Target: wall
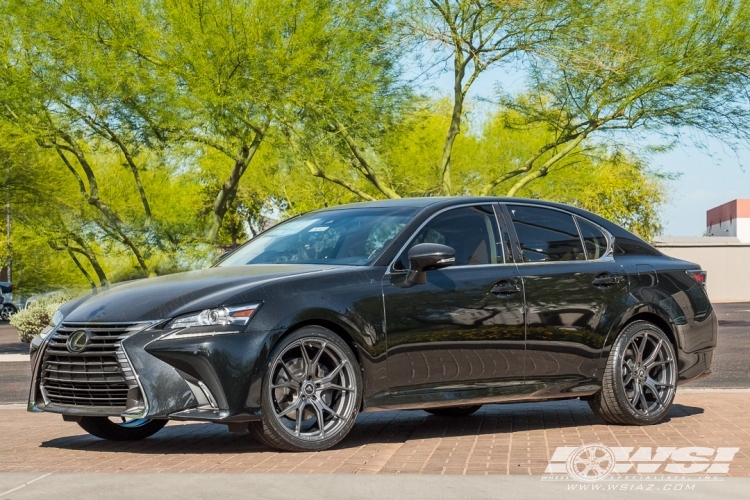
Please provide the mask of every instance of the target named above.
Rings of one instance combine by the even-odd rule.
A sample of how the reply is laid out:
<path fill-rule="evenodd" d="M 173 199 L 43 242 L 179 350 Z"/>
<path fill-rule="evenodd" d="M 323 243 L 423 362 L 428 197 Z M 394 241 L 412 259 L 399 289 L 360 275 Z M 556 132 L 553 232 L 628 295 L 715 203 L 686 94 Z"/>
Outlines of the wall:
<path fill-rule="evenodd" d="M 750 218 L 736 218 L 731 220 L 727 220 L 720 223 L 711 225 L 707 229 L 707 236 L 726 237 L 737 237 L 741 242 L 750 243 Z"/>
<path fill-rule="evenodd" d="M 654 245 L 661 251 L 667 255 L 699 264 L 703 270 L 708 271 L 707 282 L 707 289 L 709 297 L 712 301 L 737 302 L 750 301 L 750 243 L 733 243 L 699 244 L 658 242 Z"/>

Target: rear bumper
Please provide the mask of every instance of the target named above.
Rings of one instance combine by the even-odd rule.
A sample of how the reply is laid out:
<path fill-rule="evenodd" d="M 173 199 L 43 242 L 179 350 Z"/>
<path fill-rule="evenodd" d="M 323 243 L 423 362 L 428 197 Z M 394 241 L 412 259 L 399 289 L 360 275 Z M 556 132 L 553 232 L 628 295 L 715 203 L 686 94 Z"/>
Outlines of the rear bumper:
<path fill-rule="evenodd" d="M 681 352 L 678 356 L 680 359 L 680 365 L 684 365 L 684 368 L 680 369 L 678 373 L 678 385 L 682 384 L 686 382 L 693 381 L 705 378 L 712 374 L 712 366 L 714 349 L 704 351 L 695 353 L 687 353 Z"/>
<path fill-rule="evenodd" d="M 718 340 L 718 320 L 713 309 L 707 316 L 699 321 L 693 320 L 684 325 L 677 325 L 676 330 L 678 345 L 677 353 L 678 359 L 678 384 L 707 377 L 711 374 L 715 348 Z"/>

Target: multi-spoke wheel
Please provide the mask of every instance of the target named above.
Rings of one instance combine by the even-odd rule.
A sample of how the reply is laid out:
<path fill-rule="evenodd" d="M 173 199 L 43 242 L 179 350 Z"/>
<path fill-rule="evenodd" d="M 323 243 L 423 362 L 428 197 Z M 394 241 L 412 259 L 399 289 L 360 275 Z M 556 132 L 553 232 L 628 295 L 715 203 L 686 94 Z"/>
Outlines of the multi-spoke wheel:
<path fill-rule="evenodd" d="M 269 446 L 290 451 L 302 451 L 321 450 L 331 447 L 344 438 L 351 428 L 358 413 L 362 389 L 360 370 L 355 357 L 348 345 L 337 335 L 323 327 L 311 326 L 302 328 L 281 341 L 270 357 L 262 387 L 262 421 L 253 425 L 254 434 Z"/>
<path fill-rule="evenodd" d="M 605 370 L 602 385 L 602 390 L 590 403 L 593 410 L 607 422 L 620 424 L 643 425 L 657 423 L 665 417 L 674 399 L 677 379 L 677 365 L 674 347 L 666 334 L 653 324 L 643 321 L 636 321 L 624 329 L 614 343 Z"/>
<path fill-rule="evenodd" d="M 4 304 L 0 310 L 0 319 L 5 320 L 9 320 L 11 316 L 17 312 L 15 307 L 11 304 Z"/>
<path fill-rule="evenodd" d="M 78 423 L 86 432 L 100 438 L 109 440 L 120 441 L 132 441 L 146 438 L 154 434 L 163 428 L 167 424 L 167 420 L 137 419 L 114 417 L 83 417 Z"/>

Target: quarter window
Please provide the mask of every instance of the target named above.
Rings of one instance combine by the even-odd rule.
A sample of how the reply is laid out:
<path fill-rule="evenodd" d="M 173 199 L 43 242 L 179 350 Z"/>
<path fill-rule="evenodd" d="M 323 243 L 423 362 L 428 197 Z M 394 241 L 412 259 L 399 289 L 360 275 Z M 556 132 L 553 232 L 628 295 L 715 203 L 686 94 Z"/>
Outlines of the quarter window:
<path fill-rule="evenodd" d="M 607 250 L 608 244 L 606 237 L 599 229 L 592 224 L 578 217 L 577 220 L 584 244 L 586 255 L 588 260 L 595 260 L 604 256 Z"/>
<path fill-rule="evenodd" d="M 408 249 L 419 243 L 438 243 L 452 247 L 456 253 L 456 266 L 466 265 L 496 264 L 504 262 L 502 246 L 496 219 L 491 204 L 473 207 L 465 207 L 453 209 L 436 216 L 423 227 L 419 231 L 399 260 L 401 269 L 409 268 L 408 257 Z"/>
<path fill-rule="evenodd" d="M 582 243 L 575 223 L 571 215 L 558 211 L 544 208 L 516 205 L 508 205 L 512 221 L 521 246 L 524 262 L 569 261 L 586 259 Z"/>

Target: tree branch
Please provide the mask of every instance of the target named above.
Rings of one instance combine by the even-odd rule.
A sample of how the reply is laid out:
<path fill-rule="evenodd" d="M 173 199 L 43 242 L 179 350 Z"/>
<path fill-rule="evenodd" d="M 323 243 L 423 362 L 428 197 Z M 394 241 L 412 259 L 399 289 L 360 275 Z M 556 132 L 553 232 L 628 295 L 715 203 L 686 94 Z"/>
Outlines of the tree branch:
<path fill-rule="evenodd" d="M 534 180 L 547 175 L 550 168 L 559 161 L 566 156 L 572 151 L 583 141 L 587 134 L 585 133 L 581 133 L 574 139 L 568 143 L 566 147 L 546 161 L 538 170 L 531 172 L 522 178 L 508 191 L 507 196 L 510 197 L 516 196 L 517 192 L 522 188 Z"/>
<path fill-rule="evenodd" d="M 336 130 L 341 134 L 348 146 L 354 156 L 363 169 L 363 173 L 368 180 L 384 195 L 388 198 L 393 199 L 402 198 L 399 194 L 389 186 L 384 184 L 366 159 L 362 153 L 354 140 L 349 134 L 344 126 L 337 120 L 335 126 Z"/>

